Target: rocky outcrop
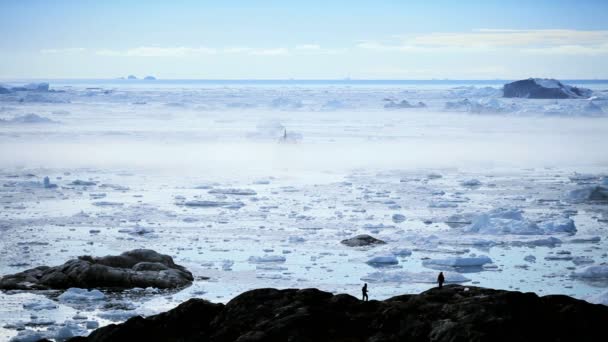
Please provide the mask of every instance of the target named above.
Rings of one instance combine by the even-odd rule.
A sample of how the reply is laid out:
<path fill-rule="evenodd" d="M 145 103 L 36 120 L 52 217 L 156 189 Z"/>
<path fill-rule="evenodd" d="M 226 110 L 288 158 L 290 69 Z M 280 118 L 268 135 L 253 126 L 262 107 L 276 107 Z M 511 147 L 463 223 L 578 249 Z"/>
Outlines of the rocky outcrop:
<path fill-rule="evenodd" d="M 387 243 L 383 241 L 366 234 L 362 234 L 348 239 L 342 240 L 341 243 L 347 246 L 352 247 L 370 246 L 383 244 Z"/>
<path fill-rule="evenodd" d="M 42 266 L 27 270 L 16 274 L 0 277 L 0 289 L 7 290 L 19 289 L 24 290 L 82 288 L 116 288 L 123 289 L 139 287 L 144 288 L 149 287 L 164 288 L 177 288 L 190 285 L 193 280 L 193 275 L 182 266 L 175 264 L 170 256 L 157 253 L 153 250 L 141 249 L 136 249 L 117 256 L 94 257 L 88 256 L 82 256 L 77 259 L 70 260 L 63 265 L 54 267 Z"/>
<path fill-rule="evenodd" d="M 288 290 L 262 289 L 245 292 L 224 305 L 216 304 L 200 299 L 192 299 L 167 312 L 146 318 L 135 317 L 122 324 L 107 326 L 96 330 L 87 337 L 80 337 L 70 340 L 96 342 L 115 341 L 346 341 L 574 341 L 593 340 L 605 335 L 605 325 L 608 320 L 608 307 L 589 303 L 561 295 L 539 297 L 535 294 L 450 285 L 441 289 L 435 288 L 417 295 L 402 295 L 385 300 L 364 302 L 347 294 L 335 295 L 315 289 Z"/>
<path fill-rule="evenodd" d="M 589 98 L 593 92 L 588 89 L 575 87 L 563 84 L 557 80 L 551 79 L 529 78 L 529 79 L 512 82 L 504 85 L 503 90 L 503 96 L 509 98 L 524 98 L 547 99 Z"/>

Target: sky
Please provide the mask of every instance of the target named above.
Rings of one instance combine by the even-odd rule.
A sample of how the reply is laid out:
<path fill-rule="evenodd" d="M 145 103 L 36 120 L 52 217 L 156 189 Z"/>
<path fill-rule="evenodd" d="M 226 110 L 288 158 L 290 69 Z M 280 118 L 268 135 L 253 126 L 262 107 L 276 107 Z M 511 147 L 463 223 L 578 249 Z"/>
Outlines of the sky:
<path fill-rule="evenodd" d="M 166 79 L 513 79 L 532 77 L 549 77 L 563 79 L 608 79 L 608 0 L 444 1 L 355 1 L 253 1 L 212 1 L 46 0 L 0 0 L 0 79 L 115 78 L 132 74 L 140 77 L 151 75 Z"/>

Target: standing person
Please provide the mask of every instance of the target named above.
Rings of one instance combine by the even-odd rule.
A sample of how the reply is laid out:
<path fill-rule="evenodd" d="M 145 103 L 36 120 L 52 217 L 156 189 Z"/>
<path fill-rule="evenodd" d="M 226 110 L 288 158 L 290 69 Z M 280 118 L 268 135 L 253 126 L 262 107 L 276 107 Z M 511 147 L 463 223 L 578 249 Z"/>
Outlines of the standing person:
<path fill-rule="evenodd" d="M 364 301 L 368 301 L 368 296 L 367 283 L 364 283 L 364 286 L 362 288 L 362 300 Z"/>
<path fill-rule="evenodd" d="M 440 272 L 438 276 L 437 281 L 439 286 L 437 287 L 442 288 L 443 284 L 445 280 L 443 273 L 444 272 Z"/>

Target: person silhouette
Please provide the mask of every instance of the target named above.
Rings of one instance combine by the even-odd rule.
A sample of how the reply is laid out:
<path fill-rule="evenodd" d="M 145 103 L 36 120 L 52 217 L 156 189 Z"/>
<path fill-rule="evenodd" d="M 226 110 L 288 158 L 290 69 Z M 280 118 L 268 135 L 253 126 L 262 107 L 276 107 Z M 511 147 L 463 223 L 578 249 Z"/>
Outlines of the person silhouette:
<path fill-rule="evenodd" d="M 362 288 L 362 300 L 364 301 L 368 301 L 368 296 L 367 283 L 364 283 L 364 286 Z"/>
<path fill-rule="evenodd" d="M 445 280 L 443 273 L 444 272 L 440 272 L 438 276 L 437 281 L 439 286 L 437 287 L 442 288 L 443 284 Z"/>

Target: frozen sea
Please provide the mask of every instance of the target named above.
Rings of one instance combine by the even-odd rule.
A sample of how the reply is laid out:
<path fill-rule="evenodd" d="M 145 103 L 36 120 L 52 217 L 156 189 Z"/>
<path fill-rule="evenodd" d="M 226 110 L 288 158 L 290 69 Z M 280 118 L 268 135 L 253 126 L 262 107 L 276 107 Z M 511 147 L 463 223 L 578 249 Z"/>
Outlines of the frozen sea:
<path fill-rule="evenodd" d="M 169 255 L 193 272 L 196 279 L 192 286 L 177 292 L 145 289 L 106 293 L 103 299 L 67 301 L 58 297 L 62 291 L 38 293 L 18 291 L 0 293 L 0 341 L 36 335 L 60 339 L 136 315 L 148 315 L 164 311 L 193 296 L 224 303 L 245 290 L 263 287 L 312 287 L 359 296 L 363 281 L 368 283 L 372 300 L 405 293 L 417 293 L 431 287 L 439 269 L 446 272 L 448 281 L 495 288 L 568 295 L 596 302 L 608 302 L 608 202 L 587 199 L 590 189 L 608 186 L 608 81 L 565 81 L 595 91 L 591 99 L 549 100 L 501 98 L 502 81 L 217 81 L 50 80 L 50 91 L 22 91 L 0 96 L 0 274 L 10 274 L 41 265 L 57 265 L 82 254 L 101 256 L 139 248 L 150 248 Z M 340 240 L 367 233 L 388 243 L 374 248 L 346 247 Z M 606 266 L 606 273 L 592 278 L 584 276 L 589 266 Z M 4 85 L 22 85 L 32 81 L 6 80 Z M 58 187 L 44 187 L 45 176 Z"/>

